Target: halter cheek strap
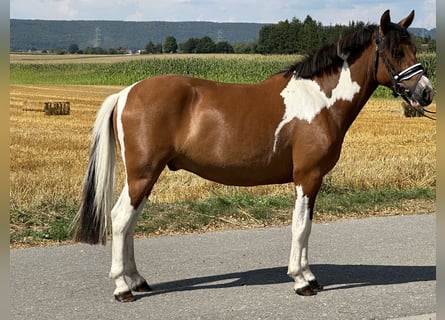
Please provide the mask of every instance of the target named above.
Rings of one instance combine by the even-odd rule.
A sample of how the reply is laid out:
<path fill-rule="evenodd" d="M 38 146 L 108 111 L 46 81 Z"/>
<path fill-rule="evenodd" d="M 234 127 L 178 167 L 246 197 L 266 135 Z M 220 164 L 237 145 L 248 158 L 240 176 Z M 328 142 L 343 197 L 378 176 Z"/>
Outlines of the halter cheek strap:
<path fill-rule="evenodd" d="M 383 40 L 385 38 L 381 38 L 380 39 L 378 27 L 377 29 L 376 27 L 375 32 L 376 46 L 374 64 L 374 71 L 373 73 L 374 79 L 377 83 L 377 73 L 379 58 L 380 44 Z"/>

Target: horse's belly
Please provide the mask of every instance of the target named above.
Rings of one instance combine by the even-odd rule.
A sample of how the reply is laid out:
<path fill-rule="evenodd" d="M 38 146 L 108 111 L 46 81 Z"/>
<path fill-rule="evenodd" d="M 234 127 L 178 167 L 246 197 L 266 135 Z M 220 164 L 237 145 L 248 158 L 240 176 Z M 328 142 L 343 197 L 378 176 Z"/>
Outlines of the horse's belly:
<path fill-rule="evenodd" d="M 170 170 L 177 170 L 182 169 L 196 174 L 202 178 L 227 185 L 242 186 L 250 186 L 272 184 L 278 184 L 287 183 L 292 181 L 292 164 L 290 160 L 289 163 L 273 161 L 266 165 L 258 165 L 252 164 L 249 166 L 226 162 L 225 164 L 216 162 L 215 163 L 196 161 L 192 159 L 178 158 L 168 163 Z"/>

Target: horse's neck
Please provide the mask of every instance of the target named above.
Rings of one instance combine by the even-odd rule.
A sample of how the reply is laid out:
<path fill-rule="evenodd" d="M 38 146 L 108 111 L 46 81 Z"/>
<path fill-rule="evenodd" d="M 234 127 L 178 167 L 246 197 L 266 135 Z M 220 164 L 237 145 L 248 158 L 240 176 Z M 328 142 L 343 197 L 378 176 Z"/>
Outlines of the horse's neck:
<path fill-rule="evenodd" d="M 372 52 L 372 48 L 368 48 L 353 62 L 349 65 L 346 61 L 338 76 L 339 80 L 336 88 L 333 89 L 333 94 L 336 94 L 339 98 L 336 104 L 333 106 L 331 114 L 335 117 L 338 127 L 345 133 L 349 128 L 373 93 L 378 85 L 373 76 L 373 56 Z"/>

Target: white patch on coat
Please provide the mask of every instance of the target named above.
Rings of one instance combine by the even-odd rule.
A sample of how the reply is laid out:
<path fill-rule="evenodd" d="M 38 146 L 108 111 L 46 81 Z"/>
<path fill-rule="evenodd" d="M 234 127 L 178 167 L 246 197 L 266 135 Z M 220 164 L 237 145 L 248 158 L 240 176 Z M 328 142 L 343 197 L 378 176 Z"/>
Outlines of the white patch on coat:
<path fill-rule="evenodd" d="M 130 86 L 127 87 L 118 93 L 119 96 L 117 106 L 117 131 L 118 139 L 120 146 L 122 158 L 125 170 L 126 170 L 125 152 L 124 137 L 124 133 L 122 121 L 122 115 L 124 108 L 126 104 L 127 98 L 130 91 L 137 83 L 135 83 Z"/>
<path fill-rule="evenodd" d="M 138 208 L 134 208 L 131 203 L 128 184 L 126 183 L 116 203 L 111 212 L 113 241 L 112 242 L 112 264 L 109 276 L 115 280 L 116 287 L 114 292 L 115 296 L 121 293 L 130 291 L 130 288 L 125 278 L 126 275 L 135 283 L 141 283 L 146 280 L 139 275 L 137 270 L 134 258 L 134 250 L 131 238 L 139 215 L 148 197 L 145 197 Z"/>
<path fill-rule="evenodd" d="M 144 278 L 140 276 L 135 263 L 133 241 L 131 238 L 139 215 L 148 197 L 144 197 L 138 208 L 134 208 L 131 202 L 127 177 L 126 182 L 117 202 L 111 212 L 113 234 L 112 249 L 112 264 L 109 276 L 115 280 L 116 288 L 113 294 L 117 295 L 131 290 L 125 277 L 129 277 L 134 286 L 145 282 Z M 121 153 L 125 171 L 127 174 L 125 155 L 125 149 L 124 132 L 122 119 L 122 115 L 127 102 L 128 95 L 131 90 L 138 82 L 127 87 L 118 93 L 116 128 L 117 130 L 117 137 L 120 145 Z"/>
<path fill-rule="evenodd" d="M 323 108 L 330 108 L 336 101 L 341 100 L 352 101 L 355 94 L 359 92 L 361 86 L 356 82 L 352 80 L 348 63 L 344 61 L 337 86 L 332 91 L 331 97 L 327 97 L 325 92 L 322 90 L 317 82 L 313 80 L 292 77 L 287 86 L 282 90 L 281 95 L 284 101 L 285 109 L 284 115 L 282 120 L 278 125 L 275 131 L 275 138 L 273 148 L 275 153 L 280 131 L 284 126 L 290 122 L 295 118 L 308 121 L 310 123 L 320 113 Z"/>
<path fill-rule="evenodd" d="M 315 278 L 308 268 L 307 255 L 308 238 L 311 230 L 311 225 L 309 203 L 309 198 L 304 193 L 301 185 L 296 185 L 296 191 L 297 195 L 292 217 L 292 237 L 291 250 L 288 268 L 288 275 L 292 277 L 295 281 L 294 289 L 296 290 L 304 287 L 308 285 L 308 280 L 313 280 Z M 306 277 L 305 273 L 307 273 L 308 279 Z"/>
<path fill-rule="evenodd" d="M 293 212 L 293 217 L 294 221 L 293 226 L 294 231 L 300 232 L 306 229 L 306 226 L 309 220 L 309 198 L 304 194 L 303 189 L 301 185 L 296 185 L 296 192 L 297 194 L 295 206 Z"/>

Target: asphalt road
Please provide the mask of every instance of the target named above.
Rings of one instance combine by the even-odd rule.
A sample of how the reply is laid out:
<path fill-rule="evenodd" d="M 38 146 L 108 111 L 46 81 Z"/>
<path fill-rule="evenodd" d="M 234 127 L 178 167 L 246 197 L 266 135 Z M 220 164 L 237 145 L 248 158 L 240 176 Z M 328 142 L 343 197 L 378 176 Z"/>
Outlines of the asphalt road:
<path fill-rule="evenodd" d="M 123 304 L 113 300 L 114 283 L 107 277 L 111 259 L 111 246 L 76 245 L 10 250 L 12 319 L 95 319 L 347 319 L 387 319 L 392 318 L 421 319 L 436 319 L 435 215 L 416 215 L 354 220 L 314 225 L 309 243 L 311 268 L 326 289 L 312 297 L 300 297 L 293 293 L 291 279 L 286 276 L 287 263 L 290 246 L 290 227 L 218 232 L 196 235 L 172 236 L 135 240 L 136 257 L 140 271 L 155 291 L 147 294 L 139 294 L 136 302 Z"/>

